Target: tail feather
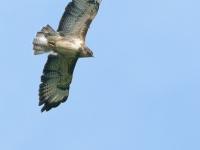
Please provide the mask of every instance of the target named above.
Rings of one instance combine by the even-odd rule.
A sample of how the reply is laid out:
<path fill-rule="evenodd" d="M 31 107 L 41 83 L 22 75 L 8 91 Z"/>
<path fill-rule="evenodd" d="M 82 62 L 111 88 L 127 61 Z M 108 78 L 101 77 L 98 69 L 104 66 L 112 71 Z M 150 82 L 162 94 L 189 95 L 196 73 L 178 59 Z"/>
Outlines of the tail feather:
<path fill-rule="evenodd" d="M 33 41 L 32 42 L 35 47 L 36 45 L 39 46 L 47 46 L 47 39 L 42 37 L 38 38 L 33 39 Z"/>
<path fill-rule="evenodd" d="M 36 35 L 36 37 L 40 37 L 43 38 L 41 37 L 45 38 L 45 33 L 41 32 L 37 32 Z"/>
<path fill-rule="evenodd" d="M 55 36 L 59 34 L 51 27 L 51 26 L 47 24 L 46 26 L 41 28 L 41 32 L 45 33 L 51 36 Z"/>
<path fill-rule="evenodd" d="M 42 54 L 47 53 L 52 51 L 46 46 L 42 46 L 34 45 L 33 48 L 34 51 L 34 55 Z"/>
<path fill-rule="evenodd" d="M 58 33 L 51 27 L 47 24 L 46 26 L 41 28 L 41 31 L 36 33 L 36 37 L 37 38 L 33 39 L 32 43 L 33 45 L 34 55 L 36 55 L 50 52 L 52 51 L 49 46 L 48 43 L 47 37 L 48 38 L 50 36 L 58 36 Z"/>

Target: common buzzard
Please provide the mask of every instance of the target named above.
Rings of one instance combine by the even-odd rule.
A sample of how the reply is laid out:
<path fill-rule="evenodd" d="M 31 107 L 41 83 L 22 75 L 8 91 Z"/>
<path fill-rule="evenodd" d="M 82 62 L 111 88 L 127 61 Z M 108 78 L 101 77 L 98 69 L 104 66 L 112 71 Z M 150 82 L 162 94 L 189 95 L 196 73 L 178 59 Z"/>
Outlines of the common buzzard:
<path fill-rule="evenodd" d="M 57 32 L 47 24 L 46 26 L 41 28 L 41 31 L 36 33 L 36 37 L 33 41 L 33 49 L 35 55 L 51 52 L 53 52 L 48 55 L 48 59 L 45 65 L 43 70 L 43 74 L 41 77 L 41 83 L 39 87 L 39 106 L 43 105 L 41 112 L 48 111 L 52 108 L 56 107 L 67 100 L 69 93 L 70 84 L 72 80 L 73 73 L 76 63 L 79 58 L 86 57 L 93 57 L 93 53 L 85 44 L 85 38 L 89 27 L 92 21 L 96 15 L 98 11 L 101 0 L 72 0 L 72 2 L 69 2 L 65 9 L 58 26 Z"/>

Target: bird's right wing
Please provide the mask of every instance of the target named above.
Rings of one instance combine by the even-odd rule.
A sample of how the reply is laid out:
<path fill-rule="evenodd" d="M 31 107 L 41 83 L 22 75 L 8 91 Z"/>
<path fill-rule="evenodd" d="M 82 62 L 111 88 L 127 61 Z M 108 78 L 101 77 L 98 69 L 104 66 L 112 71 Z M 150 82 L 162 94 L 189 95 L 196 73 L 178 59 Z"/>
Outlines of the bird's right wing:
<path fill-rule="evenodd" d="M 78 58 L 72 57 L 64 57 L 61 55 L 57 53 L 51 53 L 53 54 L 49 54 L 48 59 L 45 65 L 43 70 L 43 74 L 41 77 L 41 82 L 39 89 L 39 106 L 44 105 L 40 112 L 43 112 L 44 110 L 48 111 L 52 108 L 59 106 L 61 102 L 65 102 L 67 99 L 69 94 L 69 90 L 72 79 L 73 71 L 77 62 Z"/>

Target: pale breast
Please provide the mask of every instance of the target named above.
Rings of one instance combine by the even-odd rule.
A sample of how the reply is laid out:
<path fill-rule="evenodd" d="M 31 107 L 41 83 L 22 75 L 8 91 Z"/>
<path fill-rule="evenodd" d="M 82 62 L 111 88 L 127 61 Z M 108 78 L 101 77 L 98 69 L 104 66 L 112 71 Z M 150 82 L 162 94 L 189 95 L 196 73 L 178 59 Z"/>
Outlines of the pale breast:
<path fill-rule="evenodd" d="M 63 39 L 58 39 L 60 40 L 56 41 L 55 46 L 55 48 L 58 53 L 63 53 L 67 54 L 71 55 L 70 54 L 74 55 L 75 54 L 81 49 L 84 44 L 82 40 L 78 39 L 68 38 L 61 38 Z"/>

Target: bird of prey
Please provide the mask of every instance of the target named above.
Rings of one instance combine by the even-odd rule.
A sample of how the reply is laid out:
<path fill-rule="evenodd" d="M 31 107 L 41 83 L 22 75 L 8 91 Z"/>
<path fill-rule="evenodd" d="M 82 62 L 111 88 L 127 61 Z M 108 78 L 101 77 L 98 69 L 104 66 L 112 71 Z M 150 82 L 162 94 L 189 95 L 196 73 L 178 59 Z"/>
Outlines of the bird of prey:
<path fill-rule="evenodd" d="M 41 77 L 41 83 L 39 87 L 39 106 L 43 105 L 41 112 L 49 110 L 58 106 L 67 100 L 69 93 L 70 84 L 72 80 L 73 73 L 76 63 L 79 58 L 88 57 L 93 57 L 93 52 L 86 46 L 85 42 L 85 38 L 89 27 L 92 21 L 96 15 L 98 11 L 101 0 L 71 0 L 66 7 L 58 26 L 57 32 L 48 24 L 44 27 L 41 28 L 41 31 L 36 33 L 36 38 L 32 41 L 34 53 L 36 55 L 51 52 L 48 56 L 48 59 L 45 65 L 43 70 L 43 74 Z"/>

